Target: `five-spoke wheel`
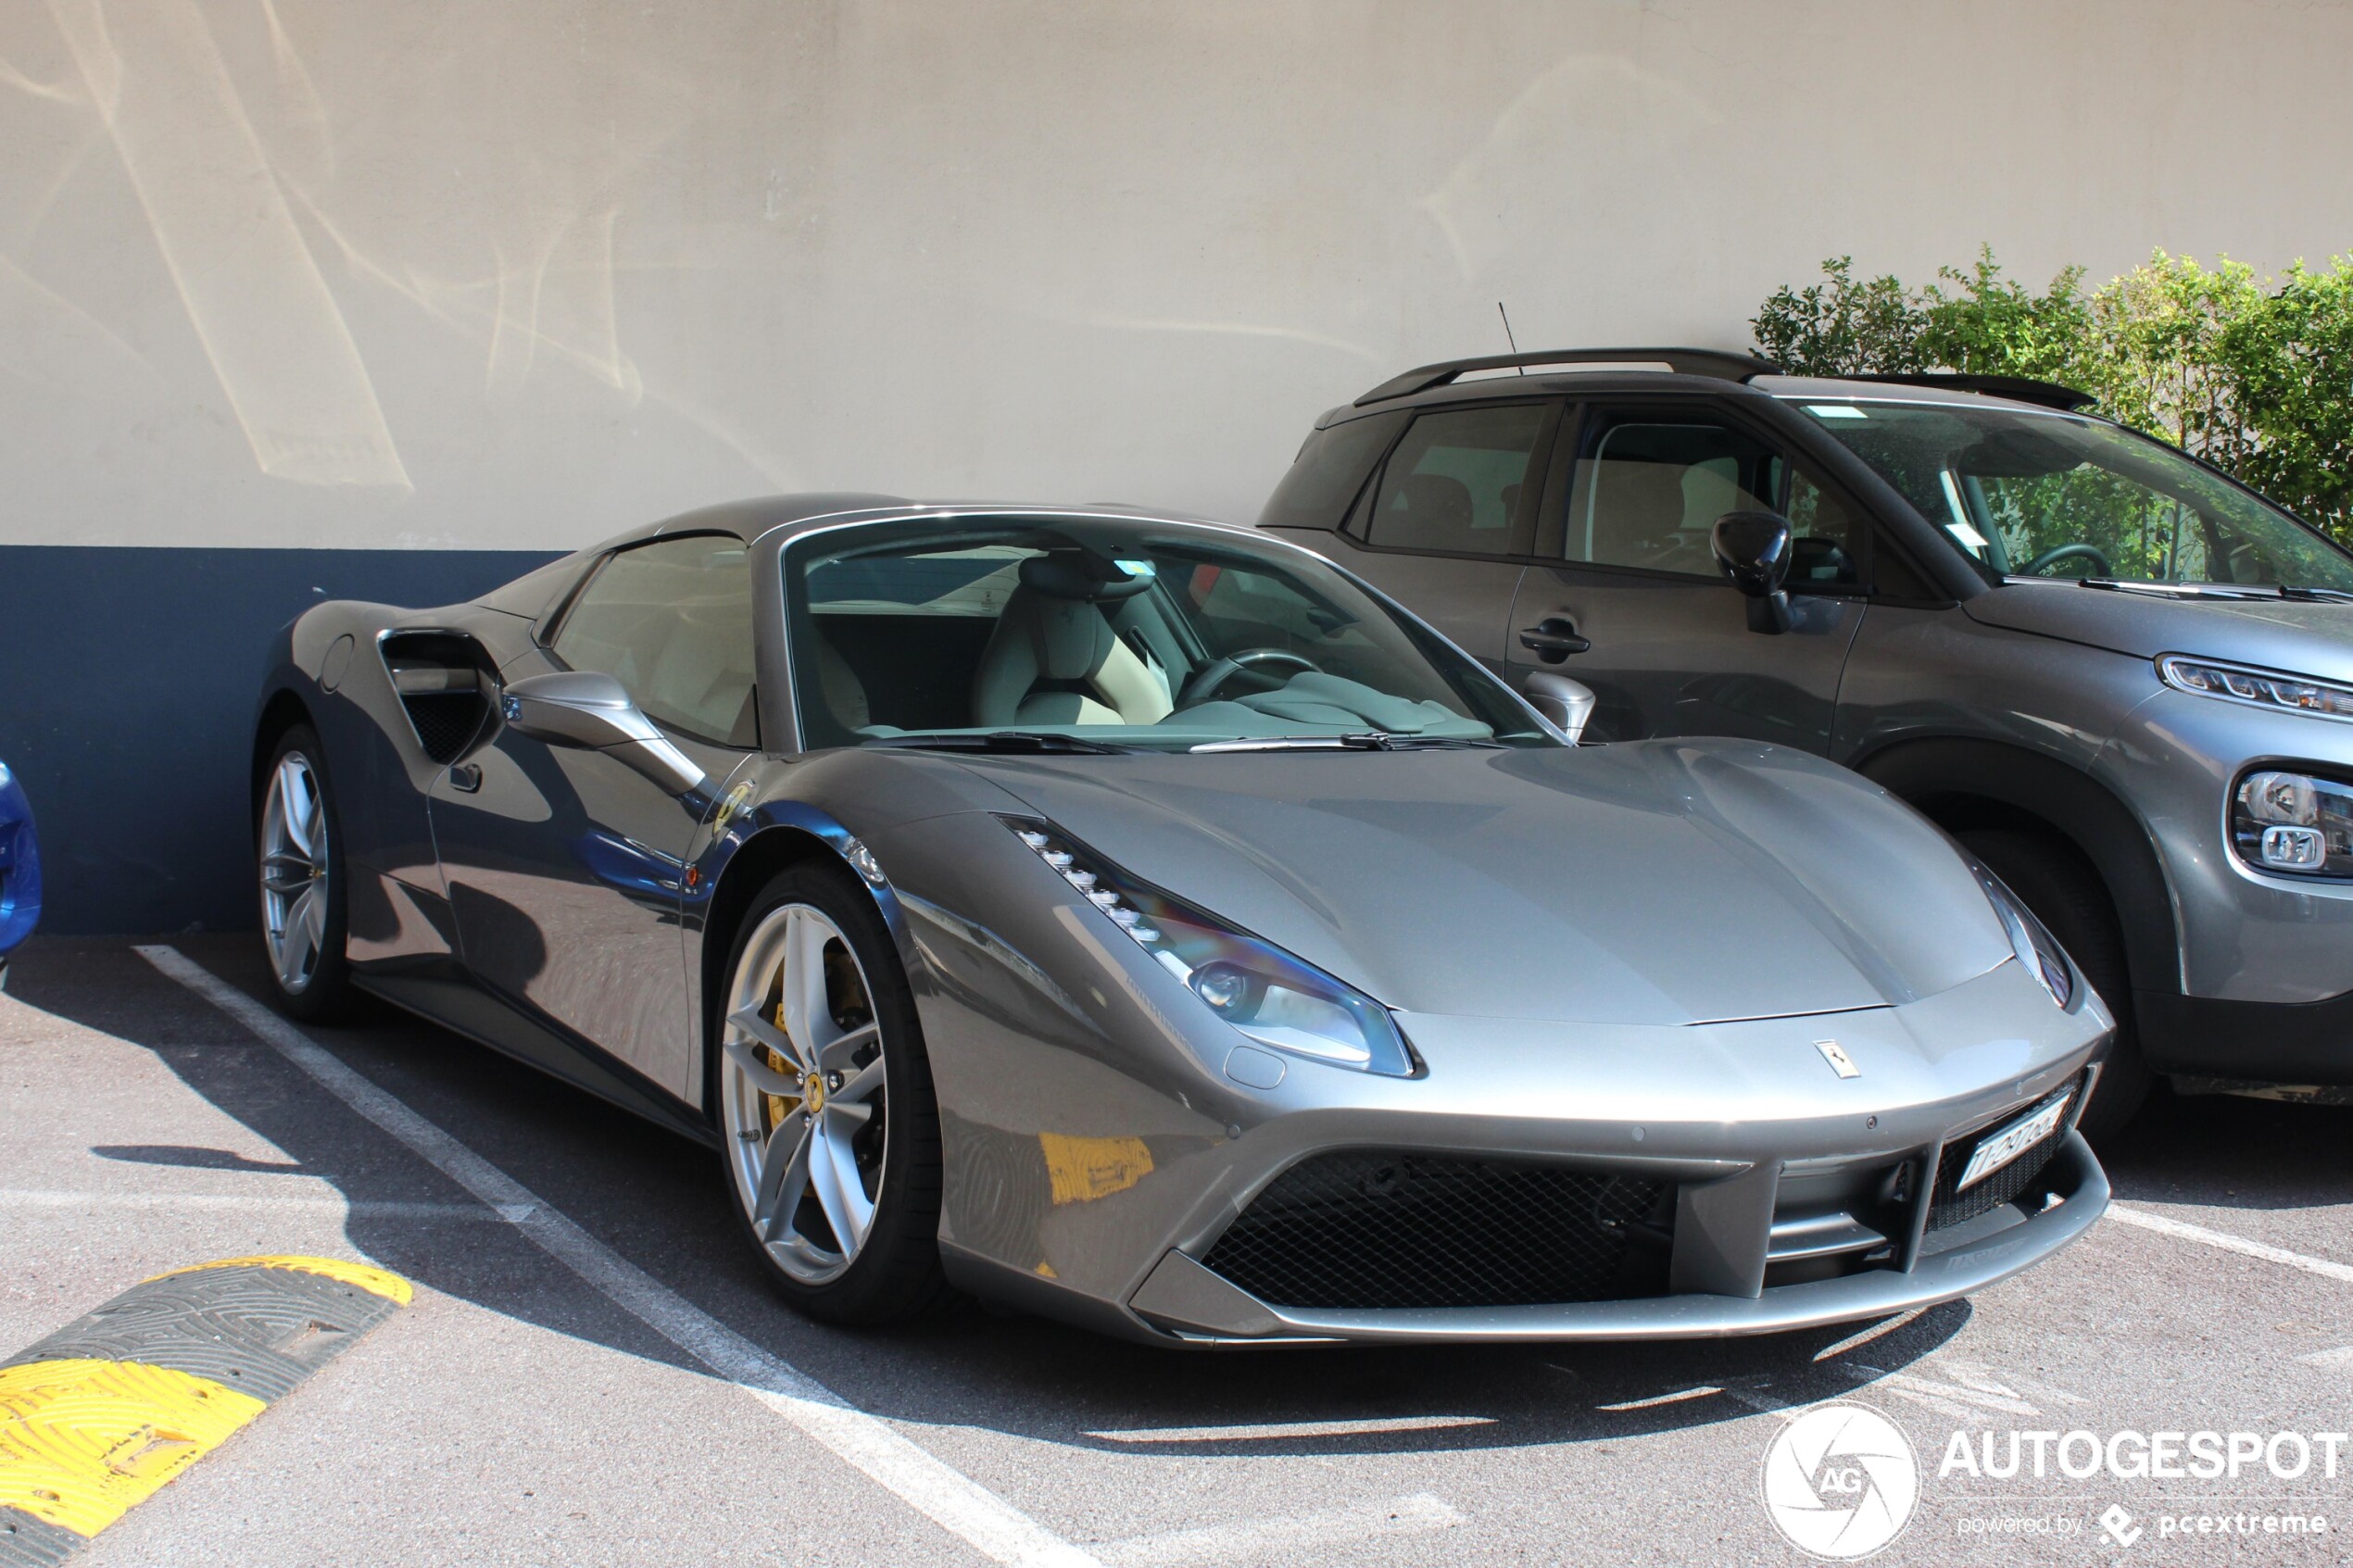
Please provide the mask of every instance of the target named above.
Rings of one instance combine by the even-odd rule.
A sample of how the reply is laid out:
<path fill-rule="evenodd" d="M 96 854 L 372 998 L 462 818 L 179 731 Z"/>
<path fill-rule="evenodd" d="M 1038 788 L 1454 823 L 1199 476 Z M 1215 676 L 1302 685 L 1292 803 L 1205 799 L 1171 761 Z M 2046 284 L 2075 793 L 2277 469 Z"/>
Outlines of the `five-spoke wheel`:
<path fill-rule="evenodd" d="M 260 924 L 266 952 L 280 1004 L 301 1018 L 324 1019 L 339 1010 L 347 997 L 345 956 L 345 909 L 334 821 L 315 734 L 298 726 L 281 737 L 271 758 L 260 808 L 257 836 Z"/>
<path fill-rule="evenodd" d="M 718 1109 L 729 1174 L 739 1212 L 779 1283 L 803 1310 L 844 1321 L 885 1321 L 917 1309 L 937 1291 L 937 1123 L 912 1002 L 873 899 L 851 877 L 810 865 L 785 872 L 761 895 L 737 939 L 719 1019 Z"/>

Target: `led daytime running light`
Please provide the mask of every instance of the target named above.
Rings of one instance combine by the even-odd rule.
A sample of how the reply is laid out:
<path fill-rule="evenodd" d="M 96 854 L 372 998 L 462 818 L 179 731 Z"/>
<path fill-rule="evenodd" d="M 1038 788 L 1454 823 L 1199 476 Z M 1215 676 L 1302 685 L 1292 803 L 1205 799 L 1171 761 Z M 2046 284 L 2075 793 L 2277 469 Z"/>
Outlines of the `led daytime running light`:
<path fill-rule="evenodd" d="M 1003 818 L 1008 827 L 1068 884 L 1114 922 L 1217 1017 L 1258 1046 L 1356 1071 L 1411 1078 L 1418 1072 L 1415 1057 L 1385 1008 L 1303 961 L 1126 875 L 1036 820 Z"/>
<path fill-rule="evenodd" d="M 2178 690 L 2262 708 L 2341 720 L 2353 720 L 2353 688 L 2287 672 L 2208 661 L 2180 655 L 2165 655 L 2156 661 L 2162 681 Z"/>

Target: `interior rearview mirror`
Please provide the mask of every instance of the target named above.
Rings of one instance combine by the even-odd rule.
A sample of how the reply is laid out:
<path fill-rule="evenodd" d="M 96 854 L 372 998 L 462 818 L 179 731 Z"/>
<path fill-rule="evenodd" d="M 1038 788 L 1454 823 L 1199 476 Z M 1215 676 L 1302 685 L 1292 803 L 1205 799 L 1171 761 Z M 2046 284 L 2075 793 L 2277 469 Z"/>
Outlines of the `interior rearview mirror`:
<path fill-rule="evenodd" d="M 1582 683 L 1557 673 L 1541 671 L 1529 674 L 1525 683 L 1524 693 L 1531 706 L 1569 745 L 1580 744 L 1582 733 L 1596 703 L 1595 694 Z"/>
<path fill-rule="evenodd" d="M 644 716 L 618 680 L 597 671 L 562 671 L 527 677 L 506 684 L 500 699 L 500 713 L 508 729 L 548 745 L 606 753 L 673 796 L 684 796 L 700 789 L 708 780 L 702 770 Z"/>
<path fill-rule="evenodd" d="M 1748 625 L 1751 631 L 1777 635 L 1788 632 L 1793 622 L 1785 584 L 1793 552 L 1793 533 L 1788 521 L 1778 514 L 1766 511 L 1740 511 L 1723 514 L 1713 526 L 1712 549 L 1724 574 L 1748 599 Z"/>

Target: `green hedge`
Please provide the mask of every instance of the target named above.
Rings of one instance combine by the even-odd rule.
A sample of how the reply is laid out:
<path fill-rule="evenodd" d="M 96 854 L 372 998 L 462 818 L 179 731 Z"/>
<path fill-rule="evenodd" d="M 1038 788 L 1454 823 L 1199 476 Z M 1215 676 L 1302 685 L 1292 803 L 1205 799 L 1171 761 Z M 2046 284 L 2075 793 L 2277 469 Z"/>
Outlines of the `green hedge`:
<path fill-rule="evenodd" d="M 1937 370 L 2029 376 L 2060 383 L 2095 395 L 2099 411 L 2205 458 L 2339 538 L 2353 544 L 2353 255 L 2314 272 L 2298 261 L 2282 278 L 2259 281 L 2250 267 L 2223 258 L 2214 269 L 2158 250 L 2145 265 L 2087 291 L 2082 268 L 2065 269 L 2039 294 L 2003 275 L 1988 246 L 1971 270 L 1941 269 L 1936 282 L 1915 289 L 1893 276 L 1857 280 L 1849 257 L 1825 262 L 1823 282 L 1776 291 L 1752 320 L 1757 351 L 1799 374 Z"/>

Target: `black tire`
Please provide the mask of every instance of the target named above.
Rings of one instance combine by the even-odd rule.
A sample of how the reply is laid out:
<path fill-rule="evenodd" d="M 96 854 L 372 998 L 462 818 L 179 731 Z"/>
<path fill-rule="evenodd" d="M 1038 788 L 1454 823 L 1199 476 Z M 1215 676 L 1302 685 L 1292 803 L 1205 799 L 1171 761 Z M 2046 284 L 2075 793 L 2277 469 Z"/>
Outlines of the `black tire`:
<path fill-rule="evenodd" d="M 2095 1146 L 2110 1144 L 2133 1122 L 2145 1106 L 2152 1083 L 2138 1042 L 2128 962 L 2120 924 L 2105 884 L 2086 856 L 2057 836 L 2013 829 L 1986 829 L 1959 834 L 1962 842 L 2016 893 L 2063 947 L 2117 1021 L 2097 1086 L 2078 1125 Z"/>
<path fill-rule="evenodd" d="M 351 1017 L 357 1001 L 347 957 L 347 885 L 339 818 L 320 738 L 308 725 L 296 724 L 278 736 L 255 794 L 255 860 L 260 932 L 271 1000 L 284 1013 L 305 1022 L 333 1022 Z M 324 885 L 324 917 L 311 962 L 290 980 L 273 938 L 271 877 L 276 870 L 283 891 L 287 866 L 283 861 L 273 868 L 269 842 L 273 785 L 290 759 L 296 759 L 317 787 L 319 818 L 325 830 L 324 856 L 315 860 Z"/>
<path fill-rule="evenodd" d="M 938 1246 L 943 1166 L 939 1117 L 923 1032 L 903 967 L 873 895 L 847 869 L 809 861 L 777 873 L 755 897 L 732 936 L 726 968 L 708 1008 L 708 1101 L 722 1138 L 722 1177 L 729 1205 L 768 1277 L 790 1306 L 814 1319 L 853 1326 L 877 1326 L 913 1318 L 947 1295 Z M 838 1275 L 818 1284 L 796 1277 L 778 1260 L 761 1233 L 736 1166 L 737 1136 L 721 1079 L 732 1067 L 723 1050 L 727 1010 L 754 935 L 777 912 L 798 904 L 824 914 L 847 942 L 862 972 L 882 1047 L 884 1140 L 871 1225 L 862 1245 Z"/>

